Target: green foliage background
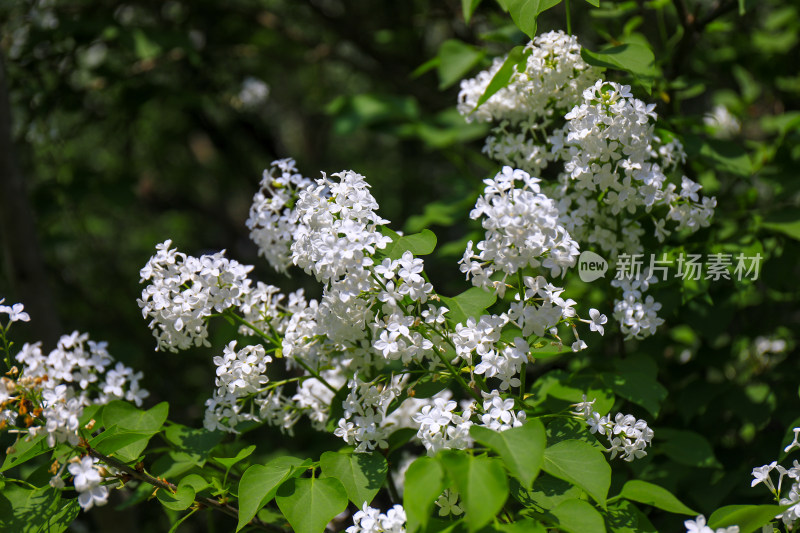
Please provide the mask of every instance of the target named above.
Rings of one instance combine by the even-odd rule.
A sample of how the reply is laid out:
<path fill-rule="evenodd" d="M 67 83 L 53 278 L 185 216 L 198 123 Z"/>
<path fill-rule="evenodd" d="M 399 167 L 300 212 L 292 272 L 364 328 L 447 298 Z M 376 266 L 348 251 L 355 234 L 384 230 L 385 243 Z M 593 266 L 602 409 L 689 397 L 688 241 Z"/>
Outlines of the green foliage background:
<path fill-rule="evenodd" d="M 77 329 L 109 341 L 112 355 L 143 372 L 152 404 L 169 399 L 170 419 L 198 428 L 213 379 L 212 350 L 177 355 L 153 353 L 153 340 L 136 306 L 138 272 L 157 243 L 169 238 L 189 254 L 224 248 L 239 261 L 256 265 L 256 278 L 279 285 L 306 283 L 311 294 L 318 290 L 299 273 L 289 283 L 269 271 L 248 239 L 244 221 L 263 169 L 275 158 L 294 157 L 304 175 L 352 169 L 368 177 L 384 217 L 409 232 L 432 228 L 440 244 L 425 266 L 439 292 L 455 295 L 464 289 L 455 263 L 477 226 L 467 218 L 482 180 L 497 168 L 479 152 L 488 128 L 464 122 L 454 109 L 459 80 L 527 39 L 497 2 L 483 1 L 467 24 L 459 1 L 370 2 L 365 0 L 109 2 L 82 0 L 52 2 L 57 27 L 40 27 L 37 17 L 47 10 L 33 2 L 14 0 L 1 5 L 2 52 L 12 113 L 13 153 L 24 180 L 33 213 L 47 279 L 39 288 L 50 300 L 65 333 Z M 632 465 L 615 464 L 612 495 L 632 476 L 665 486 L 691 507 L 706 514 L 730 503 L 770 503 L 763 488 L 749 489 L 750 470 L 779 457 L 790 428 L 800 424 L 796 349 L 800 263 L 800 104 L 800 6 L 797 2 L 603 1 L 599 8 L 574 0 L 570 10 L 572 31 L 589 51 L 626 43 L 645 44 L 653 49 L 656 69 L 648 80 L 614 71 L 615 79 L 633 84 L 636 96 L 658 104 L 659 117 L 684 139 L 689 157 L 685 172 L 719 200 L 713 223 L 686 242 L 687 253 L 758 252 L 764 256 L 762 276 L 757 282 L 669 283 L 654 289 L 667 323 L 657 335 L 643 342 L 625 342 L 611 331 L 584 354 L 545 360 L 529 378 L 537 405 L 555 407 L 574 402 L 588 386 L 649 421 L 657 433 L 652 453 Z M 142 505 L 122 519 L 112 505 L 78 517 L 87 530 L 146 531 L 167 529 L 169 521 L 157 505 Z M 314 457 L 338 446 L 335 438 L 308 434 L 291 441 L 262 428 L 253 441 L 264 458 L 301 441 L 305 447 L 292 453 Z M 725 104 L 743 123 L 742 133 L 729 140 L 713 139 L 701 118 L 715 104 Z M 254 109 L 243 105 L 237 97 L 244 79 L 253 76 L 269 83 L 269 100 Z M 4 241 L 0 294 L 10 301 L 26 301 L 14 282 L 13 251 Z M 603 289 L 576 282 L 567 290 L 609 314 L 613 304 Z M 752 343 L 760 336 L 786 340 L 788 352 L 765 358 L 756 356 Z M 538 32 L 565 28 L 564 3 L 539 16 Z M 183 531 L 229 530 L 225 517 L 187 520 Z M 678 531 L 680 518 L 654 510 L 649 519 L 662 531 Z M 20 341 L 52 338 L 53 331 L 40 331 L 35 317 L 20 329 Z M 219 326 L 218 340 L 233 333 Z"/>

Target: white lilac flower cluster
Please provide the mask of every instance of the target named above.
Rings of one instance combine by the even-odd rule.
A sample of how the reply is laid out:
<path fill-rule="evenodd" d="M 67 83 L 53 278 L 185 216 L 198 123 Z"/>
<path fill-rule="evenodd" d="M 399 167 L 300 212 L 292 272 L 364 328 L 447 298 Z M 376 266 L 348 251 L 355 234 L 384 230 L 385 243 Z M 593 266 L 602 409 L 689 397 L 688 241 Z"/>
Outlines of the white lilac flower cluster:
<path fill-rule="evenodd" d="M 652 295 L 643 296 L 643 293 L 647 291 L 650 285 L 657 282 L 658 278 L 652 275 L 648 267 L 634 279 L 611 280 L 611 285 L 621 290 L 621 298 L 615 300 L 613 316 L 619 324 L 620 330 L 628 338 L 641 338 L 655 334 L 657 328 L 665 321 L 657 315 L 662 305 L 654 299 Z"/>
<path fill-rule="evenodd" d="M 686 533 L 739 533 L 740 529 L 738 526 L 732 526 L 725 528 L 719 528 L 715 530 L 706 525 L 706 519 L 704 515 L 699 515 L 693 520 L 685 520 L 684 525 L 687 529 Z"/>
<path fill-rule="evenodd" d="M 800 462 L 794 459 L 792 467 L 788 469 L 774 461 L 769 464 L 754 468 L 751 474 L 754 478 L 751 484 L 751 488 L 762 483 L 773 495 L 780 506 L 791 506 L 775 518 L 783 521 L 789 530 L 793 530 L 796 523 L 800 518 Z M 784 448 L 784 453 L 789 453 L 795 448 L 800 448 L 800 443 L 798 439 L 800 435 L 800 426 L 793 429 L 794 437 L 792 442 Z M 788 477 L 792 481 L 788 492 L 782 495 L 782 484 L 784 477 Z M 777 485 L 772 481 L 771 474 L 774 469 L 779 475 Z"/>
<path fill-rule="evenodd" d="M 505 293 L 506 279 L 526 267 L 543 267 L 549 269 L 552 276 L 560 276 L 569 268 L 575 265 L 579 252 L 578 246 L 569 233 L 559 222 L 559 211 L 554 201 L 540 192 L 539 179 L 531 177 L 527 172 L 506 166 L 492 179 L 483 180 L 486 186 L 469 216 L 473 219 L 482 219 L 482 225 L 485 230 L 485 239 L 477 244 L 479 253 L 475 254 L 471 240 L 460 263 L 462 270 L 475 286 L 494 289 L 500 297 Z M 491 279 L 495 273 L 502 273 L 502 278 L 498 280 Z"/>
<path fill-rule="evenodd" d="M 404 508 L 400 505 L 395 505 L 385 513 L 381 513 L 379 509 L 375 509 L 370 507 L 364 502 L 362 509 L 355 513 L 353 516 L 354 525 L 347 528 L 345 533 L 405 533 L 406 515 Z"/>
<path fill-rule="evenodd" d="M 267 366 L 272 360 L 261 344 L 249 345 L 240 350 L 236 351 L 237 341 L 233 340 L 224 348 L 223 355 L 214 357 L 213 361 L 216 366 L 216 389 L 214 395 L 206 403 L 205 425 L 209 430 L 234 428 L 239 422 L 254 419 L 253 415 L 242 411 L 242 405 L 237 400 L 260 393 L 269 380 L 266 374 Z M 222 419 L 227 422 L 224 427 L 221 423 Z"/>
<path fill-rule="evenodd" d="M 27 431 L 31 438 L 44 433 L 49 447 L 64 442 L 74 445 L 78 443 L 79 420 L 85 407 L 94 404 L 104 404 L 117 399 L 132 401 L 139 405 L 149 393 L 138 385 L 143 375 L 114 360 L 107 350 L 107 343 L 90 341 L 88 335 L 75 332 L 61 337 L 56 348 L 46 355 L 41 351 L 41 343 L 25 344 L 15 358 L 22 366 L 19 379 L 10 385 L 19 394 L 32 394 L 41 398 L 39 405 L 42 425 L 32 424 Z M 16 423 L 16 412 L 4 411 L 3 417 L 8 424 Z M 8 395 L 9 382 L 4 386 Z"/>
<path fill-rule="evenodd" d="M 715 199 L 697 196 L 701 186 L 685 176 L 681 177 L 681 191 L 676 193 L 677 185 L 668 182 L 667 174 L 685 160 L 682 144 L 676 139 L 664 141 L 655 134 L 655 105 L 633 98 L 629 86 L 600 80 L 584 91 L 582 102 L 565 115 L 567 126 L 551 135 L 554 150 L 565 163 L 560 181 L 564 199 L 571 202 L 562 204 L 568 228 L 576 232 L 579 241 L 593 243 L 613 256 L 622 251 L 639 250 L 639 234 L 643 231 L 632 217 L 622 219 L 622 226 L 610 225 L 621 214 L 634 215 L 643 212 L 650 213 L 656 206 L 664 206 L 668 209 L 664 219 L 655 219 L 655 235 L 661 243 L 671 233 L 665 226 L 667 221 L 676 221 L 678 230 L 687 229 L 693 231 L 708 225 L 716 203 Z M 621 240 L 609 232 L 624 227 L 631 227 Z M 596 203 L 576 216 L 571 208 L 589 206 L 593 199 Z M 602 201 L 596 201 L 598 194 L 604 195 Z M 606 232 L 598 232 L 598 222 Z"/>
<path fill-rule="evenodd" d="M 399 380 L 384 387 L 362 381 L 357 374 L 347 383 L 350 391 L 343 403 L 343 416 L 338 423 L 338 428 L 334 431 L 335 435 L 341 438 L 350 445 L 356 446 L 356 452 L 370 451 L 378 447 L 385 448 L 389 445 L 387 440 L 391 429 L 383 424 L 390 404 L 401 392 Z"/>
<path fill-rule="evenodd" d="M 517 375 L 526 361 L 531 348 L 524 339 L 534 334 L 542 338 L 547 332 L 557 338 L 557 324 L 576 319 L 575 300 L 562 298 L 563 289 L 550 283 L 542 276 L 521 275 L 522 269 L 543 267 L 552 276 L 561 276 L 576 263 L 579 252 L 578 245 L 559 221 L 560 213 L 555 203 L 541 192 L 538 179 L 521 170 L 505 166 L 493 179 L 485 180 L 486 186 L 470 216 L 474 219 L 481 218 L 486 238 L 477 244 L 477 255 L 470 240 L 460 263 L 460 269 L 474 285 L 495 292 L 502 297 L 509 286 L 509 278 L 522 282 L 507 313 L 499 316 L 484 315 L 479 320 L 469 319 L 465 324 L 457 326 L 453 340 L 458 356 L 471 364 L 473 350 L 482 357 L 474 372 L 501 379 L 501 390 L 519 386 Z M 512 343 L 498 343 L 502 329 L 509 323 L 522 329 L 522 335 Z M 578 351 L 586 347 L 574 328 L 577 337 L 572 349 Z M 592 331 L 603 331 L 594 327 Z"/>
<path fill-rule="evenodd" d="M 170 241 L 158 246 L 156 254 L 142 271 L 142 281 L 149 281 L 140 303 L 159 341 L 158 348 L 175 351 L 206 343 L 208 318 L 223 312 L 238 322 L 240 335 L 258 335 L 265 348 L 250 344 L 238 351 L 233 342 L 214 361 L 217 373 L 215 394 L 207 403 L 205 427 L 233 431 L 242 422 L 267 422 L 289 433 L 304 413 L 319 430 L 328 425 L 334 393 L 346 384 L 350 388 L 334 433 L 361 452 L 386 447 L 389 434 L 399 427 L 412 427 L 430 454 L 444 448 L 470 447 L 469 428 L 475 422 L 500 431 L 523 424 L 526 416 L 496 391 L 484 394 L 482 409 L 470 402 L 460 407 L 445 392 L 428 399 L 400 398 L 409 379 L 405 369 L 417 366 L 434 371 L 444 358 L 498 383 L 500 392 L 521 385 L 520 375 L 529 359 L 530 347 L 526 340 L 531 334 L 557 336 L 557 324 L 579 320 L 572 300 L 561 297 L 563 290 L 547 282 L 544 277 L 518 276 L 525 283 L 508 313 L 469 319 L 453 329 L 445 319 L 447 311 L 424 274 L 424 262 L 409 251 L 393 256 L 386 249 L 392 239 L 364 177 L 348 170 L 311 182 L 297 173 L 293 160 L 275 161 L 254 200 L 250 215 L 251 235 L 275 269 L 284 273 L 290 263 L 315 276 L 324 285 L 321 300 L 306 300 L 301 290 L 286 297 L 277 287 L 248 280 L 249 268 L 216 254 L 197 259 L 170 249 Z M 526 268 L 544 268 L 556 276 L 574 264 L 578 249 L 558 220 L 556 205 L 540 192 L 538 181 L 524 172 L 507 168 L 490 181 L 472 216 L 485 218 L 486 239 L 477 245 L 482 254 L 464 260 L 473 280 L 505 275 L 502 283 L 477 283 L 502 293 L 506 278 Z M 275 353 L 295 377 L 272 383 L 266 373 L 277 360 Z M 505 326 L 519 328 L 522 334 L 509 343 L 500 337 Z M 591 330 L 601 332 L 605 317 L 592 309 Z M 404 369 L 392 377 L 382 376 L 380 371 L 391 365 Z M 572 348 L 581 349 L 587 345 L 578 338 Z"/>
<path fill-rule="evenodd" d="M 549 199 L 539 209 L 553 235 L 563 232 L 574 246 L 547 258 L 554 274 L 563 273 L 578 250 L 578 244 L 601 251 L 612 262 L 620 254 L 643 254 L 642 238 L 647 232 L 640 219 L 652 219 L 654 236 L 662 243 L 673 231 L 693 232 L 708 225 L 716 205 L 714 197 L 700 197 L 701 186 L 679 173 L 686 156 L 680 142 L 670 134 L 655 130 L 655 105 L 633 98 L 629 87 L 598 79 L 600 72 L 584 63 L 580 56 L 580 47 L 574 37 L 552 32 L 534 39 L 526 49 L 528 56 L 525 71 L 514 73 L 509 84 L 476 109 L 476 104 L 504 60 L 498 58 L 492 67 L 475 78 L 463 81 L 459 98 L 459 110 L 467 120 L 479 119 L 497 124 L 488 138 L 484 152 L 501 163 L 537 175 L 556 163 L 557 180 L 537 183 L 536 192 Z M 654 280 L 646 275 L 630 280 L 639 287 L 619 286 L 622 297 L 616 300 L 614 316 L 627 338 L 643 338 L 652 334 L 663 321 L 657 317 L 658 304 L 642 294 Z M 465 255 L 463 266 L 468 273 L 474 254 L 470 248 Z M 480 283 L 491 282 L 478 277 Z"/>
<path fill-rule="evenodd" d="M 105 404 L 113 400 L 128 400 L 139 406 L 149 393 L 138 385 L 143 375 L 115 360 L 107 351 L 107 343 L 90 341 L 88 335 L 77 332 L 60 337 L 55 349 L 45 355 L 39 342 L 32 344 L 26 343 L 14 357 L 19 366 L 13 366 L 0 380 L 0 430 L 9 430 L 25 436 L 26 441 L 41 437 L 51 449 L 64 442 L 75 447 L 80 441 L 80 420 L 87 406 Z M 97 460 L 90 457 L 73 458 L 68 466 L 81 508 L 86 510 L 107 504 L 108 488 L 102 484 L 104 471 L 96 464 Z M 0 339 L 7 350 L 11 345 L 6 337 L 13 322 L 31 320 L 21 303 L 10 306 L 0 305 L 0 314 L 8 315 L 8 322 L 4 325 L 0 322 Z M 64 487 L 63 474 L 66 464 L 50 479 L 50 485 L 59 489 Z"/>
<path fill-rule="evenodd" d="M 174 352 L 194 346 L 209 345 L 206 318 L 213 313 L 220 313 L 233 306 L 241 304 L 243 295 L 248 292 L 250 281 L 246 276 L 253 267 L 243 265 L 224 257 L 224 251 L 198 258 L 170 249 L 171 239 L 156 246 L 157 252 L 140 271 L 141 282 L 150 282 L 142 292 L 142 297 L 137 302 L 144 318 L 151 318 L 150 327 L 157 341 L 157 349 L 166 349 Z"/>
<path fill-rule="evenodd" d="M 597 79 L 599 71 L 585 62 L 580 55 L 580 47 L 576 38 L 559 31 L 538 35 L 524 50 L 525 60 L 524 70 L 513 72 L 509 85 L 493 95 L 482 105 L 476 108 L 477 103 L 506 58 L 496 58 L 489 69 L 478 74 L 476 78 L 462 81 L 458 101 L 458 110 L 468 121 L 475 120 L 498 123 L 487 138 L 483 151 L 492 158 L 506 165 L 537 173 L 554 159 L 554 154 L 545 147 L 548 126 L 563 120 L 563 114 L 574 106 L 582 91 Z"/>
<path fill-rule="evenodd" d="M 263 256 L 275 270 L 285 273 L 292 263 L 290 248 L 297 223 L 294 207 L 299 192 L 312 184 L 312 180 L 301 175 L 297 170 L 294 160 L 290 159 L 275 160 L 269 169 L 264 171 L 259 190 L 254 197 L 246 224 L 250 232 L 250 237 L 258 247 L 259 254 Z"/>
<path fill-rule="evenodd" d="M 645 448 L 651 443 L 654 433 L 645 420 L 639 419 L 629 414 L 617 413 L 613 418 L 609 415 L 604 416 L 594 410 L 593 406 L 596 400 L 588 401 L 584 394 L 582 402 L 574 405 L 577 410 L 573 413 L 584 420 L 589 427 L 591 433 L 603 435 L 608 439 L 610 447 L 605 450 L 610 453 L 613 460 L 618 454 L 625 460 L 629 462 L 647 455 Z"/>
<path fill-rule="evenodd" d="M 437 397 L 432 402 L 423 406 L 417 414 L 412 417 L 418 428 L 417 437 L 425 447 L 429 456 L 433 456 L 442 449 L 464 449 L 471 446 L 472 440 L 469 434 L 469 430 L 472 425 L 471 419 L 473 412 L 473 407 L 469 404 L 463 406 L 460 414 L 455 411 L 458 406 L 457 402 L 444 397 Z"/>
<path fill-rule="evenodd" d="M 502 398 L 497 390 L 494 390 L 490 393 L 481 392 L 484 399 L 483 408 L 484 413 L 480 417 L 483 426 L 496 431 L 504 431 L 516 427 L 522 426 L 526 420 L 527 416 L 524 411 L 513 412 L 515 403 L 513 398 Z"/>
<path fill-rule="evenodd" d="M 379 231 L 377 227 L 389 222 L 376 215 L 378 204 L 369 191 L 369 186 L 364 177 L 352 171 L 344 171 L 333 175 L 338 181 L 324 177 L 300 192 L 296 205 L 298 221 L 291 246 L 293 263 L 323 282 L 347 281 L 339 289 L 350 295 L 358 295 L 366 277 L 365 267 L 372 265 L 371 256 L 378 250 L 386 247 L 392 239 Z"/>

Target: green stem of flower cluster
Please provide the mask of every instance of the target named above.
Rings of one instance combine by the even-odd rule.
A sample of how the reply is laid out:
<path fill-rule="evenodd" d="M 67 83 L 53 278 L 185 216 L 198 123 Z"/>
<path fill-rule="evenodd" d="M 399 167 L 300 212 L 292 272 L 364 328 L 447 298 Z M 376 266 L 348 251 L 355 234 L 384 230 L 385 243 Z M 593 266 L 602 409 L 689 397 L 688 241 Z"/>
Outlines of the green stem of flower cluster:
<path fill-rule="evenodd" d="M 7 366 L 7 371 L 10 371 L 12 367 L 10 352 L 10 345 L 7 338 L 7 334 L 8 328 L 0 324 L 0 339 L 2 339 L 4 360 Z"/>
<path fill-rule="evenodd" d="M 435 352 L 439 358 L 445 365 L 449 370 L 458 383 L 480 404 L 483 400 L 481 396 L 470 387 L 460 374 L 460 372 L 455 368 L 453 366 L 444 354 L 438 350 L 434 349 Z"/>
<path fill-rule="evenodd" d="M 570 0 L 565 0 L 566 22 L 566 24 L 567 34 L 572 35 L 571 24 L 570 4 Z"/>
<path fill-rule="evenodd" d="M 268 321 L 275 337 L 272 337 L 259 328 L 235 313 L 231 313 L 227 315 L 241 323 L 266 340 L 277 346 L 280 346 L 280 342 L 277 333 Z M 319 373 L 315 371 L 305 362 L 301 359 L 295 357 L 293 360 L 296 362 L 321 383 L 335 394 L 338 392 L 336 388 L 329 384 Z"/>

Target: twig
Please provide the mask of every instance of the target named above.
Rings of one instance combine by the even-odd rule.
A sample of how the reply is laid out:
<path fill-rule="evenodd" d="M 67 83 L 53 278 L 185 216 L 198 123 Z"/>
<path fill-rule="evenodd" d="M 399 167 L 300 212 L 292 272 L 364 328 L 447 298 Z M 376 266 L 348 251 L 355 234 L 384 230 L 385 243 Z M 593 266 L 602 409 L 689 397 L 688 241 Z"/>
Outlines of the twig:
<path fill-rule="evenodd" d="M 114 458 L 105 455 L 85 444 L 85 451 L 91 456 L 123 472 L 133 478 L 151 485 L 158 488 L 166 490 L 173 493 L 177 490 L 177 486 L 163 479 L 156 478 L 142 471 L 137 470 Z M 239 510 L 235 507 L 229 504 L 221 502 L 212 498 L 200 496 L 195 496 L 194 501 L 200 504 L 220 511 L 238 520 L 239 514 Z M 262 521 L 258 518 L 254 518 L 247 524 L 261 529 L 277 533 L 288 533 L 285 529 Z"/>

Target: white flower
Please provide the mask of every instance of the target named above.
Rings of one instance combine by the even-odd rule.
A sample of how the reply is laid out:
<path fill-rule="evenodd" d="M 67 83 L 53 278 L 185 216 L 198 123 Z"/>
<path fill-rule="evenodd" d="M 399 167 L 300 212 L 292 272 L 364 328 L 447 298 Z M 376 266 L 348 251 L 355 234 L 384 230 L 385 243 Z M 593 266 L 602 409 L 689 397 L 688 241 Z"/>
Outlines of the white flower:
<path fill-rule="evenodd" d="M 24 311 L 24 305 L 21 303 L 16 303 L 11 306 L 0 305 L 0 312 L 8 315 L 11 322 L 21 321 L 26 322 L 30 321 L 30 317 L 28 313 Z M 1 304 L 5 299 L 0 299 Z"/>
<path fill-rule="evenodd" d="M 107 504 L 108 491 L 107 487 L 101 485 L 102 479 L 95 464 L 98 460 L 88 456 L 84 456 L 80 460 L 69 465 L 68 470 L 74 477 L 74 485 L 79 494 L 78 500 L 81 507 L 86 512 L 95 505 L 100 506 Z"/>
<path fill-rule="evenodd" d="M 574 353 L 575 352 L 582 351 L 588 347 L 584 340 L 580 340 L 582 339 L 577 339 L 572 345 L 571 347 Z"/>
<path fill-rule="evenodd" d="M 784 452 L 787 453 L 791 450 L 796 447 L 800 447 L 800 443 L 798 441 L 798 436 L 800 433 L 800 427 L 798 427 L 793 429 L 794 435 L 793 441 L 789 445 L 784 448 Z"/>
<path fill-rule="evenodd" d="M 354 525 L 347 528 L 345 533 L 405 533 L 406 514 L 404 508 L 400 505 L 395 505 L 385 514 L 381 513 L 380 510 L 372 508 L 365 502 L 360 510 L 353 515 Z"/>
<path fill-rule="evenodd" d="M 770 491 L 775 492 L 775 488 L 771 479 L 770 476 L 771 471 L 776 467 L 778 461 L 773 461 L 772 463 L 754 468 L 751 473 L 754 479 L 751 483 L 751 487 L 755 487 L 758 483 L 764 483 L 765 485 Z"/>
<path fill-rule="evenodd" d="M 590 326 L 590 330 L 599 332 L 602 336 L 604 333 L 604 329 L 603 325 L 607 323 L 607 319 L 606 315 L 602 314 L 596 309 L 592 308 L 589 313 L 591 319 Z"/>
<path fill-rule="evenodd" d="M 489 393 L 481 392 L 484 399 L 483 407 L 485 414 L 481 415 L 481 421 L 484 426 L 496 431 L 504 431 L 513 427 L 518 427 L 523 425 L 526 419 L 526 413 L 521 410 L 516 413 L 513 412 L 514 404 L 514 400 L 511 398 L 502 399 L 496 389 Z"/>

